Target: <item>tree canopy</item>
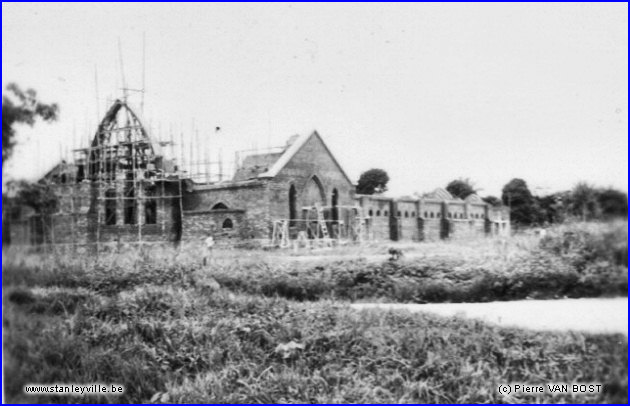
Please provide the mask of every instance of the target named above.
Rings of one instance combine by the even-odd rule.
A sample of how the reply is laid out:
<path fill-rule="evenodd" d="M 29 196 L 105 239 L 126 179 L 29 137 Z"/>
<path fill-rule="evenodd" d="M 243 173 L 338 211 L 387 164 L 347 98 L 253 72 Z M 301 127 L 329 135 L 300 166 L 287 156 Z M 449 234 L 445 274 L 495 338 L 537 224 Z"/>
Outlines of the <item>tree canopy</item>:
<path fill-rule="evenodd" d="M 23 181 L 9 182 L 10 188 L 17 191 L 14 201 L 17 205 L 28 206 L 32 208 L 39 214 L 49 214 L 57 211 L 58 199 L 53 190 L 50 186 L 42 183 L 34 183 Z"/>
<path fill-rule="evenodd" d="M 605 217 L 612 217 L 614 216 L 627 217 L 628 211 L 628 198 L 626 194 L 613 188 L 608 188 L 599 191 L 597 198 L 601 210 L 601 214 Z"/>
<path fill-rule="evenodd" d="M 599 208 L 598 205 L 597 196 L 598 192 L 596 188 L 585 182 L 578 182 L 573 189 L 570 196 L 570 209 L 573 214 L 580 217 L 583 221 L 597 217 Z"/>
<path fill-rule="evenodd" d="M 2 107 L 2 158 L 3 168 L 7 159 L 10 158 L 16 143 L 16 133 L 15 124 L 25 124 L 31 126 L 35 124 L 37 117 L 46 122 L 51 122 L 57 119 L 59 111 L 58 104 L 46 104 L 39 101 L 35 90 L 32 89 L 22 90 L 17 84 L 13 83 L 6 86 L 7 94 L 3 94 Z"/>
<path fill-rule="evenodd" d="M 535 201 L 525 181 L 519 178 L 514 178 L 507 183 L 503 188 L 502 193 L 502 200 L 504 204 L 510 207 L 511 218 L 513 223 L 517 225 L 530 225 L 535 222 L 537 218 L 536 205 Z"/>
<path fill-rule="evenodd" d="M 387 191 L 387 184 L 390 180 L 387 172 L 381 169 L 374 168 L 369 170 L 362 173 L 359 179 L 356 191 L 360 194 L 364 194 L 369 195 L 382 193 Z"/>
<path fill-rule="evenodd" d="M 446 190 L 452 195 L 457 198 L 464 199 L 470 195 L 474 194 L 478 191 L 474 187 L 473 183 L 467 178 L 460 178 L 452 181 L 446 186 Z"/>
<path fill-rule="evenodd" d="M 497 207 L 502 205 L 501 199 L 500 199 L 495 196 L 490 195 L 482 198 L 483 201 L 491 205 Z"/>

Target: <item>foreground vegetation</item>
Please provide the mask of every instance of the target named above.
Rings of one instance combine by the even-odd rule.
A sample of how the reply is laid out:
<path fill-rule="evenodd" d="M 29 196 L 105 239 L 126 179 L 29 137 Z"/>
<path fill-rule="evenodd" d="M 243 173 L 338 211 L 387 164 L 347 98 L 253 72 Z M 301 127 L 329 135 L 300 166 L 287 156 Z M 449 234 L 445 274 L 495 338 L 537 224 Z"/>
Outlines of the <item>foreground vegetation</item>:
<path fill-rule="evenodd" d="M 270 253 L 239 251 L 214 258 L 209 266 L 201 266 L 202 251 L 196 250 L 138 252 L 133 250 L 127 254 L 105 254 L 98 257 L 87 256 L 51 255 L 46 257 L 6 254 L 2 265 L 14 271 L 3 274 L 3 285 L 34 284 L 72 288 L 82 287 L 106 295 L 121 289 L 130 289 L 147 284 L 184 283 L 193 287 L 200 283 L 224 288 L 233 292 L 283 298 L 300 301 L 332 300 L 407 302 L 478 302 L 532 298 L 627 296 L 628 283 L 627 258 L 627 221 L 613 224 L 576 224 L 552 229 L 546 237 L 522 236 L 507 240 L 488 239 L 471 243 L 428 243 L 405 246 L 406 257 L 397 261 L 388 261 L 386 255 L 369 255 L 387 252 L 387 246 L 370 247 L 351 256 L 327 255 L 304 257 L 299 255 L 290 257 Z"/>
<path fill-rule="evenodd" d="M 627 260 L 627 222 L 613 224 L 582 224 L 555 228 L 543 238 L 529 236 L 517 237 L 512 247 L 502 240 L 494 241 L 497 245 L 488 250 L 487 244 L 476 252 L 456 251 L 462 248 L 455 243 L 445 253 L 412 257 L 398 261 L 371 262 L 364 259 L 351 259 L 306 266 L 300 262 L 279 264 L 270 262 L 239 264 L 229 263 L 211 268 L 208 272 L 221 285 L 238 292 L 284 297 L 296 300 L 340 299 L 349 300 L 377 300 L 399 302 L 477 302 L 531 298 L 626 296 L 628 287 Z"/>
<path fill-rule="evenodd" d="M 191 283 L 192 278 L 168 279 L 129 288 L 113 281 L 89 288 L 43 287 L 33 284 L 3 288 L 5 393 L 8 401 L 71 402 L 248 402 L 503 402 L 526 401 L 561 402 L 627 402 L 627 339 L 623 336 L 541 333 L 494 327 L 479 322 L 416 314 L 356 311 L 330 302 L 302 304 L 281 299 L 237 295 L 199 282 Z M 496 390 L 498 384 L 517 381 L 532 383 L 565 382 L 602 382 L 605 391 L 595 396 L 543 395 L 536 397 L 503 398 Z M 60 382 L 125 384 L 126 392 L 122 397 L 26 397 L 21 388 L 28 383 L 55 383 Z"/>
<path fill-rule="evenodd" d="M 35 256 L 3 252 L 3 321 L 5 397 L 10 402 L 195 402 L 199 403 L 310 402 L 430 403 L 469 402 L 627 402 L 627 338 L 622 335 L 544 333 L 492 326 L 475 321 L 426 315 L 379 311 L 359 312 L 329 298 L 407 301 L 473 301 L 527 297 L 625 295 L 627 291 L 627 232 L 618 225 L 579 225 L 554 230 L 547 238 L 517 238 L 509 242 L 486 240 L 477 244 L 419 244 L 401 261 L 384 261 L 381 256 L 359 260 L 294 257 L 282 260 L 274 253 L 240 252 L 215 258 L 212 265 L 204 268 L 195 252 L 132 252 L 117 255 Z M 23 395 L 23 386 L 30 383 L 118 383 L 126 386 L 123 397 L 35 397 Z M 497 385 L 510 382 L 539 383 L 603 383 L 603 392 L 591 395 L 522 395 L 505 398 L 497 392 Z M 386 247 L 374 247 L 376 254 L 386 253 Z M 321 300 L 318 303 L 287 300 Z"/>

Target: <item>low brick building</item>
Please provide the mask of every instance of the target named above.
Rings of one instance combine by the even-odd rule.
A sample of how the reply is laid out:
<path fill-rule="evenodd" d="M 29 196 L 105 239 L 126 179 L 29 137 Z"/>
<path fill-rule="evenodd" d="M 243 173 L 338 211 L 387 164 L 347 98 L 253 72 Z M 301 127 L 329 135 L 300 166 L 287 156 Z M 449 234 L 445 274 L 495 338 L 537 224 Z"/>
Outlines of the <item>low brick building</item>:
<path fill-rule="evenodd" d="M 505 208 L 492 206 L 486 203 L 476 194 L 470 195 L 464 200 L 455 198 L 445 189 L 441 188 L 417 198 L 392 198 L 380 196 L 357 195 L 356 199 L 359 205 L 368 216 L 368 231 L 372 240 L 392 240 L 433 241 L 441 239 L 458 239 L 473 238 L 485 235 L 507 235 L 509 231 L 509 211 Z"/>

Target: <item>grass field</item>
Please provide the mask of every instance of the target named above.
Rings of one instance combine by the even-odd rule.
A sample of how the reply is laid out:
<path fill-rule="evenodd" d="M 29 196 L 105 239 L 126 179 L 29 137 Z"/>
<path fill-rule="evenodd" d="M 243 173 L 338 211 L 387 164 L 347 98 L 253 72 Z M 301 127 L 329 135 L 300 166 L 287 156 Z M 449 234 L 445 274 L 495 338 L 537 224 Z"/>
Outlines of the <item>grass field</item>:
<path fill-rule="evenodd" d="M 406 253 L 402 260 L 389 261 L 385 254 L 388 246 L 354 248 L 361 251 L 352 255 L 309 256 L 305 262 L 300 255 L 286 259 L 269 258 L 243 259 L 238 261 L 217 259 L 205 272 L 223 286 L 233 291 L 268 296 L 278 296 L 300 301 L 321 299 L 428 303 L 426 302 L 478 302 L 532 298 L 542 299 L 611 296 L 626 296 L 628 288 L 627 259 L 627 222 L 610 224 L 583 224 L 555 228 L 543 239 L 533 236 L 519 236 L 509 240 L 491 239 L 455 243 L 401 244 L 396 245 Z"/>
<path fill-rule="evenodd" d="M 627 294 L 627 239 L 625 235 L 626 262 L 624 267 L 618 225 L 588 225 L 557 231 L 543 242 L 525 236 L 505 243 L 489 240 L 472 243 L 438 243 L 409 246 L 406 259 L 394 264 L 382 258 L 388 247 L 378 246 L 334 252 L 331 260 L 323 252 L 285 257 L 276 252 L 218 252 L 213 265 L 204 269 L 194 251 L 149 253 L 131 252 L 120 255 L 83 256 L 27 255 L 3 251 L 3 322 L 5 397 L 10 402 L 195 402 L 199 403 L 310 402 L 438 403 L 461 402 L 627 402 L 627 338 L 622 335 L 595 335 L 572 333 L 539 333 L 491 326 L 475 321 L 418 314 L 356 311 L 339 299 L 375 298 L 405 300 L 402 291 L 373 287 L 382 279 L 369 277 L 375 273 L 423 285 L 429 279 L 449 281 L 454 290 L 435 300 L 456 300 L 455 291 L 476 300 L 492 300 L 489 294 L 466 287 L 480 268 L 523 276 L 509 281 L 534 281 L 513 292 L 545 292 L 561 295 L 562 283 L 547 291 L 542 288 L 565 273 L 578 275 L 576 295 Z M 123 397 L 31 397 L 21 391 L 27 383 L 72 383 L 104 382 L 126 385 Z M 499 383 L 603 383 L 603 392 L 593 395 L 545 394 L 504 397 L 497 392 Z M 344 291 L 325 292 L 313 297 L 292 297 L 299 300 L 318 299 L 318 302 L 289 300 L 292 294 L 279 292 L 280 276 L 269 279 L 265 271 L 284 276 L 285 281 L 305 281 L 303 287 L 339 280 L 345 267 L 353 282 L 362 271 L 367 282 L 348 284 Z M 583 288 L 614 279 L 596 291 Z M 298 288 L 285 292 L 316 292 L 320 290 Z M 579 284 L 600 274 L 598 282 Z M 357 255 L 378 256 L 361 260 L 351 259 Z"/>

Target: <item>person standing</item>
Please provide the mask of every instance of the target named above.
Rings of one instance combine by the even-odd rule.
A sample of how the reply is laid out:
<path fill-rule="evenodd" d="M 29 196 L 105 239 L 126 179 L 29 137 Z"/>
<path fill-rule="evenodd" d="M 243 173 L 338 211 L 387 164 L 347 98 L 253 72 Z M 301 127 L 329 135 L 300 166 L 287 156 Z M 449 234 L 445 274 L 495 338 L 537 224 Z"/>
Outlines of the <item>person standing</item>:
<path fill-rule="evenodd" d="M 215 243 L 212 234 L 209 234 L 207 238 L 204 241 L 205 246 L 206 248 L 206 252 L 203 259 L 203 265 L 205 266 L 211 261 L 212 255 L 212 251 Z"/>

